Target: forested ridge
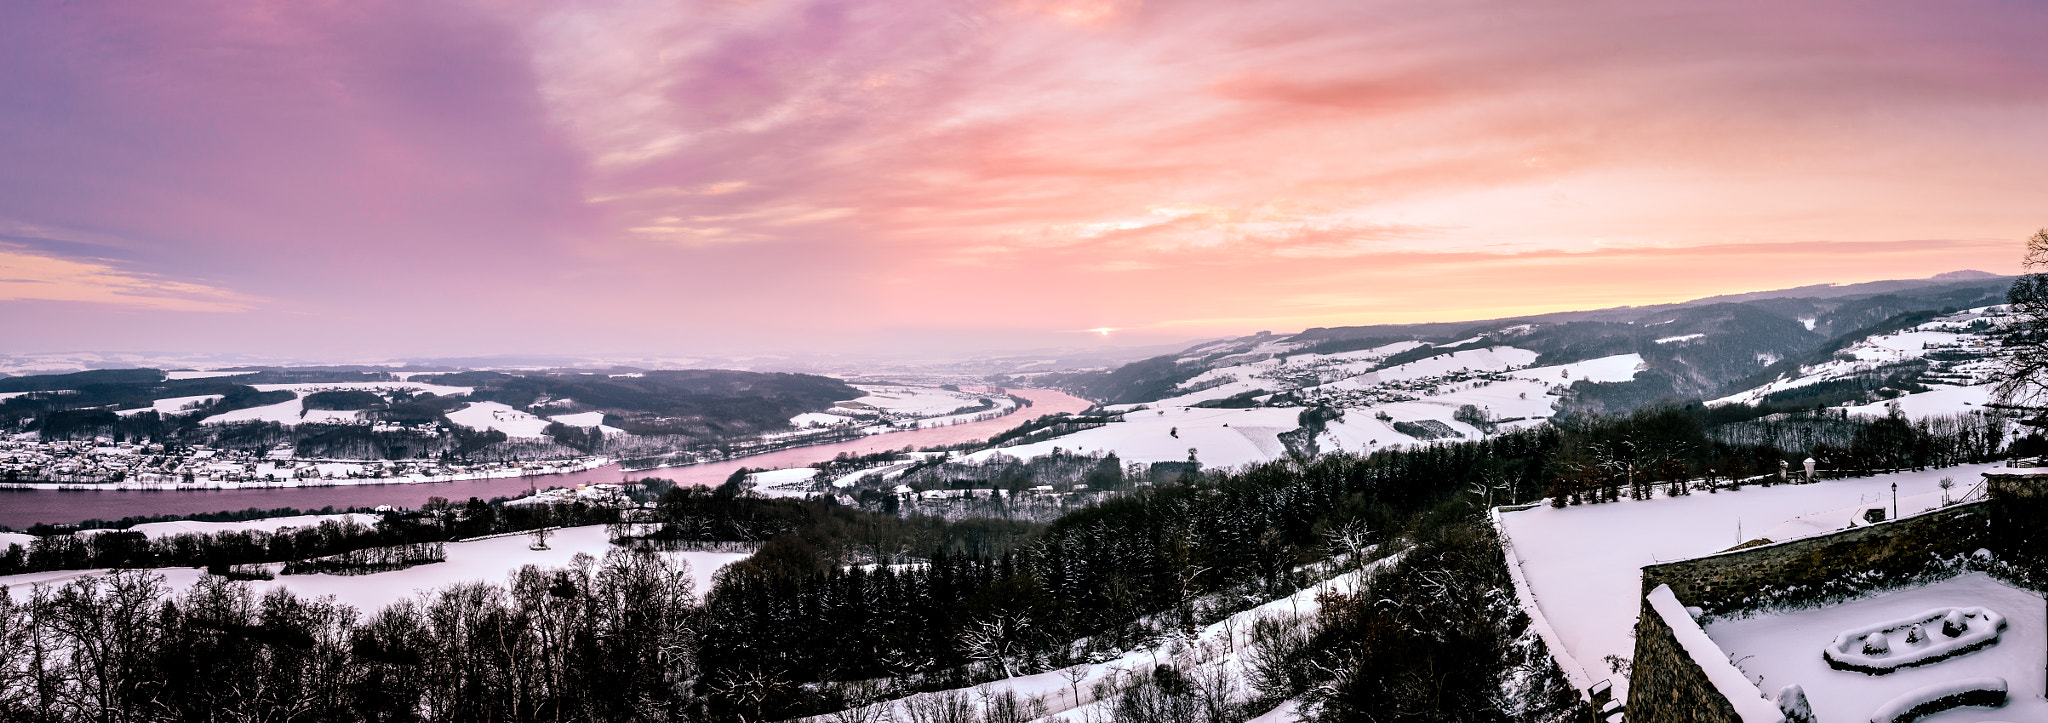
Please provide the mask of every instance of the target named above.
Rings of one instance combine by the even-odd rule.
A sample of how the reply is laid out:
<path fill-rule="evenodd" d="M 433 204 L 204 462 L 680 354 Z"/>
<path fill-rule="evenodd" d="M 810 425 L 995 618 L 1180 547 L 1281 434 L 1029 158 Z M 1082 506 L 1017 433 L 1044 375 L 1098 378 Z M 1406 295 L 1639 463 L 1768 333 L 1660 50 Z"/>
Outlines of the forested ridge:
<path fill-rule="evenodd" d="M 565 570 L 524 569 L 502 583 L 460 585 L 381 611 L 353 611 L 280 593 L 258 598 L 224 576 L 175 594 L 145 570 L 43 587 L 0 609 L 0 717 L 9 720 L 198 720 L 223 709 L 269 720 L 778 720 L 1062 667 L 1185 636 L 1190 629 L 1300 589 L 1314 575 L 1384 557 L 1391 563 L 1355 596 L 1331 595 L 1305 635 L 1271 635 L 1257 653 L 1264 662 L 1228 705 L 1194 705 L 1202 687 L 1170 669 L 1139 679 L 1106 714 L 1117 720 L 1243 720 L 1284 699 L 1304 699 L 1322 720 L 1425 721 L 1565 720 L 1573 699 L 1515 609 L 1485 507 L 1555 495 L 1563 505 L 1654 494 L 1737 493 L 1820 448 L 1844 471 L 1959 463 L 2006 453 L 1988 431 L 2004 422 L 1986 413 L 1941 424 L 1810 415 L 1731 422 L 1695 405 L 1610 417 L 1579 417 L 1474 441 L 1290 459 L 1234 470 L 1195 472 L 1122 492 L 1048 523 L 904 517 L 817 501 L 756 499 L 739 484 L 663 491 L 641 521 L 613 530 L 625 547 Z M 388 516 L 371 542 L 438 538 L 531 525 L 539 513 L 474 501 Z M 753 557 L 725 569 L 701 599 L 689 593 L 663 549 L 725 539 L 761 543 Z M 1841 449 L 1798 446 L 1800 423 L 1824 426 Z M 1727 441 L 1730 424 L 1786 424 L 1780 432 Z"/>

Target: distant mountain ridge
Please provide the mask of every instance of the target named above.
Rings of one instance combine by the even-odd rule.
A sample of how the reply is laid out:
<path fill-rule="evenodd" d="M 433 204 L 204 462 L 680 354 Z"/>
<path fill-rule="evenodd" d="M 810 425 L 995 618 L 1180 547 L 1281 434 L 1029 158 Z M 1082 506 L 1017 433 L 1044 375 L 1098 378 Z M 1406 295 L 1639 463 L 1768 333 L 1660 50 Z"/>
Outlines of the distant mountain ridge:
<path fill-rule="evenodd" d="M 1576 382 L 1560 404 L 1571 410 L 1622 412 L 1662 400 L 1715 399 L 1742 392 L 1816 363 L 1872 335 L 1895 332 L 1948 312 L 2000 304 L 2012 278 L 1978 271 L 1956 271 L 1924 279 L 1878 281 L 1844 285 L 1827 284 L 1711 297 L 1672 304 L 1565 312 L 1476 321 L 1314 328 L 1292 335 L 1265 333 L 1202 344 L 1106 371 L 1040 376 L 1039 380 L 1107 404 L 1132 404 L 1184 398 L 1197 377 L 1229 376 L 1226 371 L 1263 360 L 1308 355 L 1324 356 L 1379 349 L 1401 342 L 1420 342 L 1377 363 L 1380 369 L 1475 348 L 1509 346 L 1537 353 L 1536 366 L 1552 366 L 1631 354 L 1641 355 L 1642 367 L 1629 381 Z M 1257 389 L 1270 395 L 1286 390 Z"/>

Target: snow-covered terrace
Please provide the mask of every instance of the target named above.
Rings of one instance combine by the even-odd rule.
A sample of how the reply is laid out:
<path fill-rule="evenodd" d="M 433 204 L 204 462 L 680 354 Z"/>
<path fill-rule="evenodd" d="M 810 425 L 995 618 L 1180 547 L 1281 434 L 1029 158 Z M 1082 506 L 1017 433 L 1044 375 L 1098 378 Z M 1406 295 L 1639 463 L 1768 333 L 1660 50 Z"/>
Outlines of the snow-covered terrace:
<path fill-rule="evenodd" d="M 1954 723 L 2004 721 L 2048 721 L 2048 682 L 2044 679 L 2044 655 L 2048 655 L 2048 611 L 2040 595 L 2013 587 L 1980 573 L 1970 573 L 1948 580 L 1818 608 L 1709 621 L 1704 631 L 1751 682 L 1770 695 L 1793 683 L 1802 687 L 1818 723 L 1860 723 L 1873 720 L 1878 707 L 1911 690 L 1981 677 L 2002 677 L 2008 684 L 2008 702 L 2003 708 L 1964 707 L 1918 719 L 1924 723 Z M 2006 617 L 2007 626 L 1995 645 L 1932 664 L 1902 668 L 1882 676 L 1831 668 L 1821 653 L 1841 632 L 1949 607 L 1985 607 Z"/>
<path fill-rule="evenodd" d="M 1583 685 L 1612 679 L 1617 697 L 1626 699 L 1627 680 L 1610 669 L 1607 658 L 1631 659 L 1634 652 L 1633 630 L 1642 601 L 1641 566 L 1712 554 L 1772 534 L 1821 534 L 1847 525 L 1855 509 L 1891 501 L 1891 484 L 1897 483 L 1901 514 L 1912 514 L 1940 504 L 1942 477 L 1954 478 L 1958 496 L 1997 465 L 1976 465 L 1793 485 L 1747 486 L 1743 490 L 1560 508 L 1544 505 L 1499 515 L 1504 540 L 1519 563 L 1515 572 L 1526 584 L 1523 604 L 1556 634 L 1552 652 L 1568 675 Z"/>

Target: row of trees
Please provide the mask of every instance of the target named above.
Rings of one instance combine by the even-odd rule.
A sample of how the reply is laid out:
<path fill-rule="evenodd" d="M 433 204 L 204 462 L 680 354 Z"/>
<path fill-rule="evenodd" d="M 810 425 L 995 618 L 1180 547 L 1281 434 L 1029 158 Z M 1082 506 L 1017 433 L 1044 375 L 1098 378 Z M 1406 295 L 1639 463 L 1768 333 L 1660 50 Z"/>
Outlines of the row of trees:
<path fill-rule="evenodd" d="M 27 545 L 12 543 L 0 552 L 0 575 L 68 569 L 174 567 L 225 569 L 240 565 L 302 560 L 366 549 L 439 542 L 545 527 L 620 523 L 621 510 L 579 502 L 556 505 L 502 505 L 473 498 L 463 505 L 436 499 L 416 512 L 383 513 L 373 525 L 328 520 L 318 524 L 274 533 L 261 530 L 227 531 L 204 534 L 192 533 L 152 538 L 135 531 L 113 530 L 84 534 L 41 534 Z"/>
<path fill-rule="evenodd" d="M 583 556 L 566 569 L 520 568 L 505 584 L 465 583 L 367 615 L 329 600 L 303 600 L 282 589 L 258 596 L 248 584 L 208 575 L 186 592 L 174 594 L 159 575 L 136 570 L 33 589 L 22 603 L 0 593 L 0 720 L 34 723 L 68 721 L 657 721 L 698 719 L 703 712 L 691 690 L 696 639 L 691 627 L 696 602 L 687 563 L 660 554 L 619 550 L 599 561 Z"/>
<path fill-rule="evenodd" d="M 1669 495 L 1686 495 L 1700 487 L 1740 489 L 1748 481 L 1767 485 L 1781 481 L 1784 468 L 1801 468 L 1804 455 L 1814 459 L 1820 471 L 1835 476 L 1946 466 L 1997 459 L 2006 453 L 2012 422 L 2000 411 L 1981 411 L 1908 420 L 1896 411 L 1878 418 L 1821 411 L 1774 421 L 1742 422 L 1711 429 L 1705 426 L 1715 412 L 1694 406 L 1648 408 L 1621 419 L 1566 419 L 1558 424 L 1561 446 L 1547 492 L 1553 505 L 1608 502 L 1622 498 L 1647 499 L 1660 486 Z M 2022 438 L 2028 447 L 2041 444 L 2037 437 Z"/>
<path fill-rule="evenodd" d="M 1173 636 L 1301 586 L 1303 564 L 1323 559 L 1355 560 L 1371 545 L 1406 537 L 1417 544 L 1395 571 L 1354 601 L 1331 600 L 1319 635 L 1289 653 L 1303 676 L 1274 676 L 1261 695 L 1321 695 L 1329 711 L 1362 710 L 1391 693 L 1428 696 L 1407 719 L 1448 719 L 1492 705 L 1512 666 L 1531 664 L 1520 620 L 1505 608 L 1504 570 L 1477 512 L 1488 505 L 1528 500 L 1575 477 L 1591 458 L 1604 476 L 1578 496 L 1611 500 L 1628 480 L 1690 479 L 1697 469 L 1773 468 L 1808 451 L 1717 443 L 1694 408 L 1669 408 L 1616 418 L 1589 418 L 1446 445 L 1294 459 L 1143 487 L 1065 515 L 1050 525 L 879 514 L 818 501 L 759 499 L 737 485 L 667 490 L 635 544 L 645 546 L 738 540 L 766 542 L 754 556 L 723 571 L 701 608 L 663 602 L 650 613 L 627 605 L 635 597 L 596 593 L 596 572 L 530 573 L 506 587 L 460 587 L 315 635 L 253 615 L 239 627 L 186 623 L 183 611 L 208 604 L 155 592 L 153 634 L 173 643 L 191 635 L 269 650 L 240 656 L 260 661 L 332 645 L 333 669 L 289 705 L 377 719 L 524 720 L 617 703 L 592 700 L 584 683 L 538 683 L 522 661 L 571 636 L 552 606 L 610 606 L 601 618 L 661 629 L 662 663 L 636 672 L 647 680 L 636 703 L 607 711 L 620 719 L 704 716 L 718 721 L 779 719 L 845 707 L 853 682 L 880 679 L 902 692 L 1034 672 Z M 255 533 L 148 541 L 132 533 L 48 537 L 21 555 L 25 567 L 228 565 L 446 539 L 560 523 L 624 522 L 615 509 L 506 507 L 474 500 L 385 517 L 374 529 L 333 526 L 282 535 Z M 41 678 L 10 690 L 69 713 L 51 719 L 121 719 L 87 712 L 145 705 L 181 683 L 182 669 L 138 667 L 134 686 L 49 681 L 86 674 L 84 667 L 37 663 Z M 1982 434 L 1985 427 L 1865 420 L 1867 446 L 1897 445 L 1899 433 L 1932 440 Z M 64 608 L 49 598 L 16 610 L 33 630 Z M 275 605 L 328 621 L 353 615 L 282 597 Z M 109 599 L 147 598 L 146 584 L 115 575 L 126 591 Z M 1455 684 L 1426 676 L 1426 665 L 1467 671 Z M 261 693 L 201 691 L 261 707 Z M 82 583 L 70 596 L 85 601 L 114 594 Z M 101 658 L 142 666 L 124 646 Z M 1440 629 L 1448 619 L 1485 622 L 1453 633 Z M 85 648 L 59 641 L 33 657 Z M 1409 601 L 1387 611 L 1365 601 Z M 221 679 L 260 680 L 259 671 Z"/>

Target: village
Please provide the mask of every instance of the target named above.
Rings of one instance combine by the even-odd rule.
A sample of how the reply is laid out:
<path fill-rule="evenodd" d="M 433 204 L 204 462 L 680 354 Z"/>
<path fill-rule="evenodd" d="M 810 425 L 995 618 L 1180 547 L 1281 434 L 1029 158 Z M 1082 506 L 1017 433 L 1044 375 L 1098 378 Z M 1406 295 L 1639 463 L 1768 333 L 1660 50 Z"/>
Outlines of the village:
<path fill-rule="evenodd" d="M 0 483 L 19 488 L 175 489 L 428 482 L 554 474 L 591 469 L 610 463 L 608 458 L 592 456 L 527 461 L 363 460 L 300 458 L 289 444 L 258 451 L 190 445 L 114 441 L 110 439 L 44 441 L 23 435 L 0 441 Z"/>

